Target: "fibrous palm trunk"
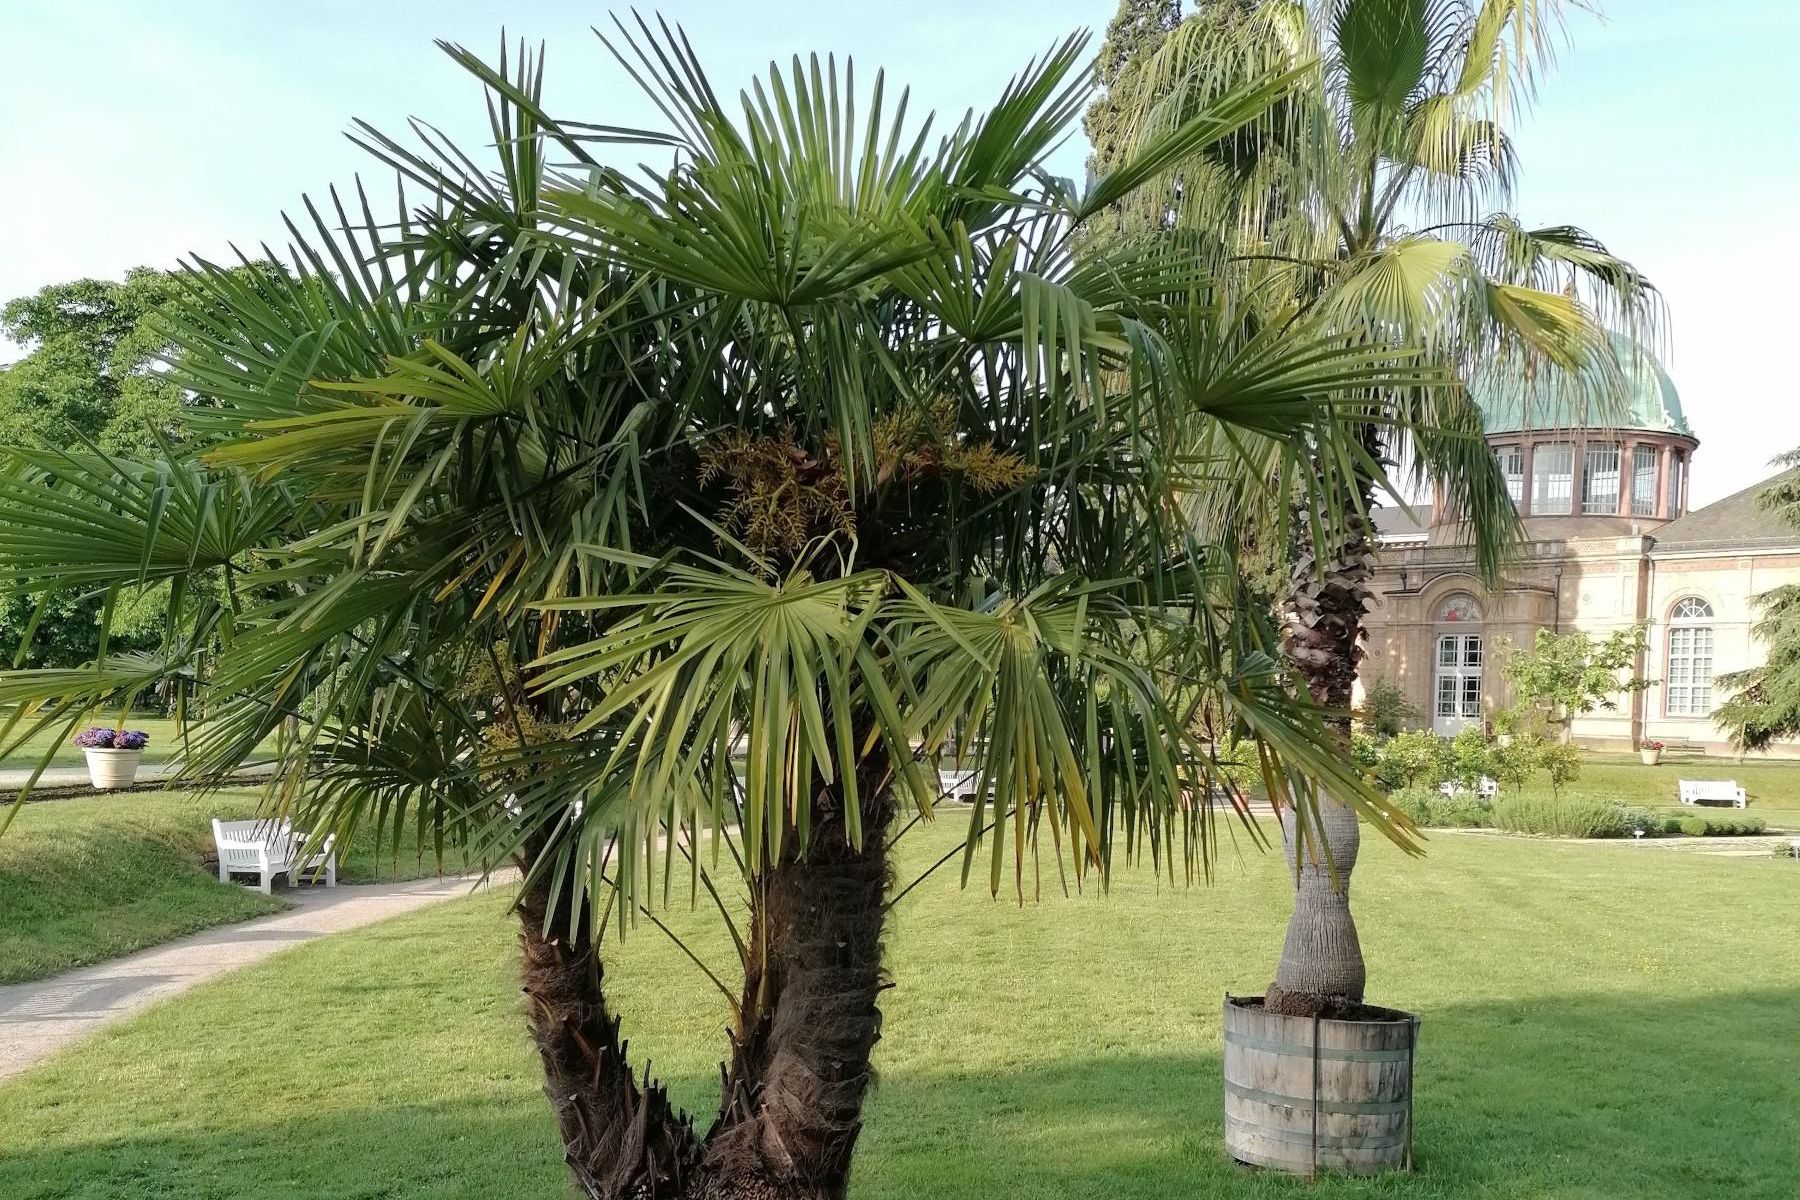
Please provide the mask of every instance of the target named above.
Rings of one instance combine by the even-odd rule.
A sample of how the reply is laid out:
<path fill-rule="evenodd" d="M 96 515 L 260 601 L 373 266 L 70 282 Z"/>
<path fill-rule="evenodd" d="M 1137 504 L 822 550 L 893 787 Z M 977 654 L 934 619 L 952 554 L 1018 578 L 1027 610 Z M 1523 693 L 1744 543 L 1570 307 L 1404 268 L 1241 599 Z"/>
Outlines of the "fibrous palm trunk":
<path fill-rule="evenodd" d="M 602 964 L 586 935 L 570 941 L 541 933 L 548 897 L 543 887 L 526 896 L 522 911 L 528 1013 L 572 1175 L 584 1194 L 597 1200 L 840 1200 L 845 1194 L 880 1029 L 881 937 L 889 878 L 887 835 L 893 810 L 887 780 L 872 775 L 861 781 L 863 846 L 852 847 L 846 835 L 839 788 L 816 787 L 810 840 L 803 850 L 790 835 L 786 852 L 754 883 L 747 939 L 750 957 L 724 1078 L 720 1115 L 705 1138 L 696 1137 L 687 1116 L 674 1110 L 660 1084 L 634 1077 L 604 993 Z"/>
<path fill-rule="evenodd" d="M 1321 794 L 1318 825 L 1308 827 L 1302 848 L 1295 819 L 1286 821 L 1282 834 L 1288 863 L 1296 878 L 1295 903 L 1276 975 L 1265 996 L 1266 1009 L 1290 1015 L 1312 1016 L 1363 1000 L 1366 970 L 1349 901 L 1350 880 L 1359 849 L 1358 820 L 1353 810 Z M 1374 545 L 1366 513 L 1373 485 L 1362 482 L 1363 509 L 1336 517 L 1344 535 L 1324 562 L 1303 553 L 1295 565 L 1286 651 L 1348 751 L 1350 709 L 1371 593 Z M 1375 429 L 1368 427 L 1363 439 L 1372 456 L 1377 447 Z"/>

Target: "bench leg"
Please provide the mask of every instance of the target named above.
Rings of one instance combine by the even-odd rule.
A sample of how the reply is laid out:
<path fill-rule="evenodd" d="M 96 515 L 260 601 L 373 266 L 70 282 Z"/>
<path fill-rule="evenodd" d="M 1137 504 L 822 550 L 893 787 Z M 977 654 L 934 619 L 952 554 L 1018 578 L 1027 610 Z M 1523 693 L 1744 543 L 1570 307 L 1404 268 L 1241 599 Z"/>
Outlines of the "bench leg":
<path fill-rule="evenodd" d="M 222 861 L 221 861 L 218 866 L 218 878 L 221 883 L 231 883 L 229 867 Z"/>
<path fill-rule="evenodd" d="M 259 890 L 265 895 L 272 895 L 272 888 L 273 872 L 265 871 L 260 873 Z"/>
<path fill-rule="evenodd" d="M 337 887 L 335 854 L 327 858 L 325 870 L 326 872 L 326 885 L 329 889 Z"/>

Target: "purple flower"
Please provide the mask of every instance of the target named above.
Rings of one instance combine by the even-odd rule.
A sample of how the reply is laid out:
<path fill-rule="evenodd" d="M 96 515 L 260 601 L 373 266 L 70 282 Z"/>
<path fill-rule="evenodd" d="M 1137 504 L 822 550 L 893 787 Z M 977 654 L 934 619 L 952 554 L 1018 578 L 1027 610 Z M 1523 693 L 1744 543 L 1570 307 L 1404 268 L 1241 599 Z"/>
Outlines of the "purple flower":
<path fill-rule="evenodd" d="M 147 745 L 149 737 L 145 731 L 131 730 L 120 731 L 109 727 L 91 727 L 74 736 L 74 744 L 84 748 L 119 749 L 132 750 L 141 749 Z"/>

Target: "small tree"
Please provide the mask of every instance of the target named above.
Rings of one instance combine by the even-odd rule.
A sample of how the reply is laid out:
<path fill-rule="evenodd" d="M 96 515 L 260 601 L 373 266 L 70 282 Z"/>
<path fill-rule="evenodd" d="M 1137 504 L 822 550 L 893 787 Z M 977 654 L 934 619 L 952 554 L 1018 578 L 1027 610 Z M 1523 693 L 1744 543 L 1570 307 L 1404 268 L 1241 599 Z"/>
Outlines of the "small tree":
<path fill-rule="evenodd" d="M 1446 778 L 1450 770 L 1449 742 L 1428 731 L 1413 730 L 1401 733 L 1391 738 L 1382 748 L 1376 774 L 1381 785 L 1391 790 L 1408 787 L 1422 783 L 1436 784 Z"/>
<path fill-rule="evenodd" d="M 1509 744 L 1495 744 L 1491 749 L 1492 774 L 1507 790 L 1515 790 L 1525 785 L 1540 766 L 1546 744 L 1542 738 L 1531 733 L 1512 738 Z"/>
<path fill-rule="evenodd" d="M 1559 798 L 1563 787 L 1579 776 L 1581 761 L 1576 750 L 1572 745 L 1543 743 L 1536 756 L 1537 762 L 1548 774 L 1554 795 Z"/>
<path fill-rule="evenodd" d="M 1449 778 L 1461 786 L 1473 788 L 1483 776 L 1492 775 L 1494 762 L 1492 748 L 1480 727 L 1472 726 L 1461 730 L 1448 744 L 1449 760 Z"/>
<path fill-rule="evenodd" d="M 1646 628 L 1641 624 L 1615 631 L 1600 641 L 1581 631 L 1559 634 L 1539 629 L 1530 651 L 1515 651 L 1508 656 L 1502 671 L 1514 688 L 1524 709 L 1535 710 L 1538 715 L 1563 709 L 1569 716 L 1617 708 L 1616 695 L 1638 693 L 1654 683 L 1636 674 L 1637 664 L 1646 647 Z"/>
<path fill-rule="evenodd" d="M 1365 687 L 1361 718 L 1364 730 L 1379 740 L 1390 739 L 1422 720 L 1422 713 L 1406 699 L 1399 687 L 1384 677 L 1377 677 Z"/>

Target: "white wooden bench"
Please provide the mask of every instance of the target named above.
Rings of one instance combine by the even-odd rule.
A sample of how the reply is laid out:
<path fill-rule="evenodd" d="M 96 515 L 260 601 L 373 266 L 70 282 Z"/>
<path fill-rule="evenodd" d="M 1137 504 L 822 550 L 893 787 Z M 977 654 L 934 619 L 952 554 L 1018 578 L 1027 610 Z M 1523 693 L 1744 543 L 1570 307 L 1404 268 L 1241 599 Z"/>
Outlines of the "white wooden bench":
<path fill-rule="evenodd" d="M 950 768 L 939 767 L 938 772 L 939 794 L 941 798 L 956 802 L 973 803 L 980 787 L 981 771 L 980 767 Z"/>
<path fill-rule="evenodd" d="M 1691 780 L 1683 779 L 1678 781 L 1680 803 L 1686 805 L 1727 805 L 1744 809 L 1747 805 L 1746 791 L 1733 780 Z"/>
<path fill-rule="evenodd" d="M 336 887 L 335 835 L 328 835 L 319 851 L 303 861 L 297 859 L 308 835 L 295 832 L 288 821 L 254 820 L 224 821 L 214 818 L 212 824 L 218 859 L 218 874 L 221 882 L 230 883 L 232 874 L 253 874 L 258 876 L 260 892 L 271 894 L 273 878 L 279 874 L 287 874 L 290 885 L 298 884 L 302 875 L 310 872 L 316 882 L 322 872 L 326 887 Z"/>
<path fill-rule="evenodd" d="M 1471 790 L 1483 799 L 1492 799 L 1498 797 L 1500 789 L 1496 780 L 1482 775 L 1473 789 L 1457 781 L 1445 781 L 1439 785 L 1439 793 L 1446 796 L 1454 796 L 1460 794 L 1468 794 Z"/>

